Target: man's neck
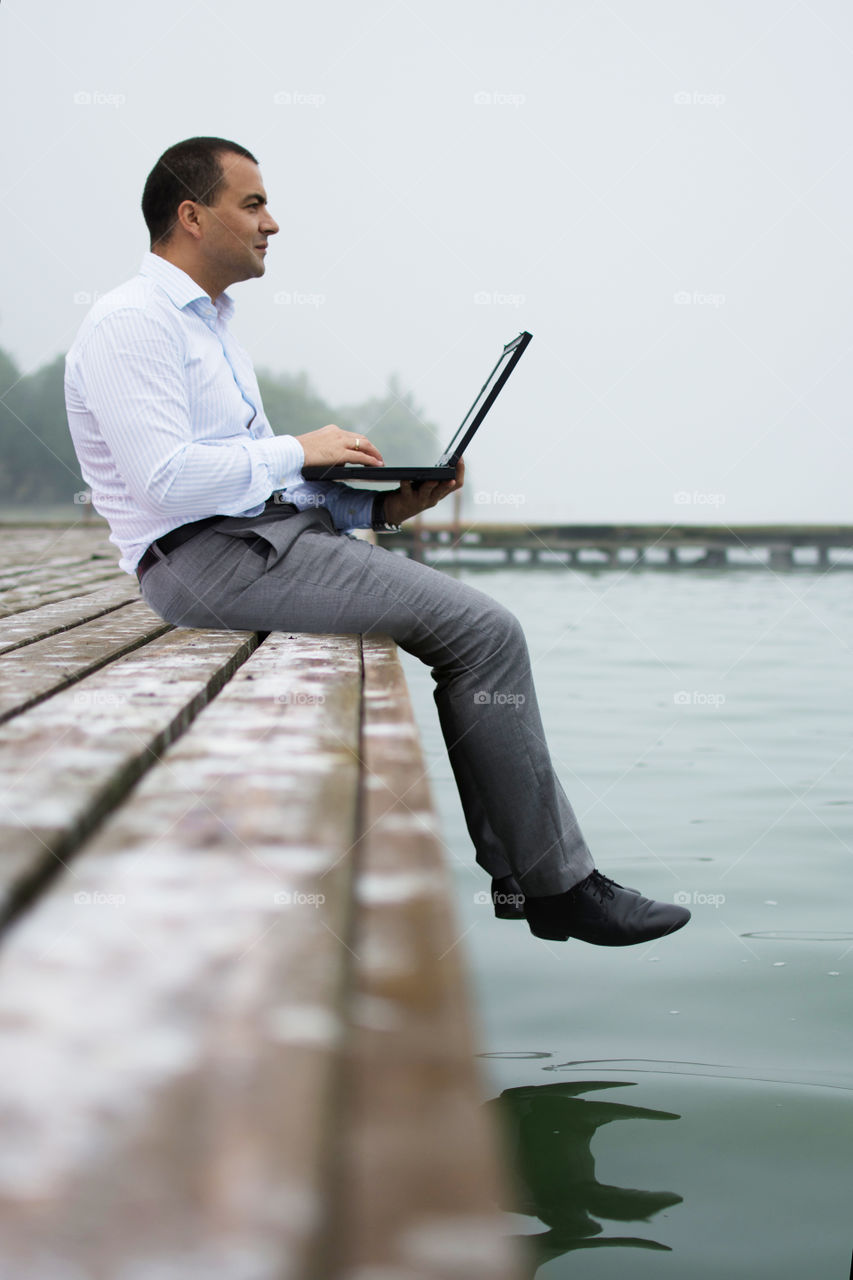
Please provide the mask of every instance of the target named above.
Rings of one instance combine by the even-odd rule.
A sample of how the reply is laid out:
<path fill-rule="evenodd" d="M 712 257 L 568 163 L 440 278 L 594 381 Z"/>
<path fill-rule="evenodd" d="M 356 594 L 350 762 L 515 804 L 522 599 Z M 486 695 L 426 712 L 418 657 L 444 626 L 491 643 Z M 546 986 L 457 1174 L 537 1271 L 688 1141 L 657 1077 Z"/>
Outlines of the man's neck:
<path fill-rule="evenodd" d="M 217 299 L 228 285 L 211 281 L 206 275 L 201 264 L 189 255 L 171 249 L 167 247 L 152 247 L 150 252 L 175 266 L 187 275 L 207 293 L 214 305 Z"/>

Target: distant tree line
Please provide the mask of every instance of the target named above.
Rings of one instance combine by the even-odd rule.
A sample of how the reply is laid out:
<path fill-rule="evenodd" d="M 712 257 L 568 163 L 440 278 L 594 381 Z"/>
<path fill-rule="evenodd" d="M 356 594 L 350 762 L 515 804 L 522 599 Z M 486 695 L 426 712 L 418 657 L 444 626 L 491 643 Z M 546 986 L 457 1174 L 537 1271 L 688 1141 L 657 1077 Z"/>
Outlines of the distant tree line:
<path fill-rule="evenodd" d="M 67 424 L 63 391 L 64 360 L 61 356 L 34 372 L 22 375 L 11 356 L 0 348 L 0 502 L 11 505 L 71 503 L 84 487 Z M 314 389 L 305 373 L 289 374 L 260 372 L 258 378 L 266 414 L 276 434 L 302 434 L 332 422 L 370 437 L 390 465 L 408 465 L 434 460 L 439 451 L 437 431 L 394 375 L 390 378 L 386 393 L 354 405 L 334 407 L 324 400 Z"/>

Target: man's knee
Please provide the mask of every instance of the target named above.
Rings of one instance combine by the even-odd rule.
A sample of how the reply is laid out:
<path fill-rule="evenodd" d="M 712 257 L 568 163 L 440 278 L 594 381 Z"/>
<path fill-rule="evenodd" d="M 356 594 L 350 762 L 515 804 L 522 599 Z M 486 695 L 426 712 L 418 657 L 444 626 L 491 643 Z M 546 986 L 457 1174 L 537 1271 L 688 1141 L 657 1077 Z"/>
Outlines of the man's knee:
<path fill-rule="evenodd" d="M 488 606 L 484 608 L 478 620 L 477 629 L 482 653 L 494 658 L 515 661 L 527 658 L 527 643 L 521 623 L 510 610 L 498 602 L 490 600 Z"/>

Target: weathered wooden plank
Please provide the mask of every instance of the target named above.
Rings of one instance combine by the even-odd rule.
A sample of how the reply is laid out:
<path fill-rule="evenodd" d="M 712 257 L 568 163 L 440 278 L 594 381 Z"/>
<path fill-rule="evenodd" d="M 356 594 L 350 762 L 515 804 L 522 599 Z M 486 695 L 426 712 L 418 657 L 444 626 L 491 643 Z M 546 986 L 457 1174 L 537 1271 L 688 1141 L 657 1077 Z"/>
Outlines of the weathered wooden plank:
<path fill-rule="evenodd" d="M 42 589 L 56 581 L 73 583 L 97 572 L 114 571 L 118 570 L 117 556 L 113 555 L 89 555 L 82 552 L 74 557 L 60 557 L 39 563 L 35 558 L 25 566 L 20 567 L 16 572 L 5 572 L 0 580 L 0 587 L 4 592 L 20 589 Z"/>
<path fill-rule="evenodd" d="M 5 618 L 47 604 L 71 598 L 76 595 L 95 590 L 112 583 L 129 581 L 129 577 L 124 572 L 110 566 L 104 561 L 93 567 L 88 567 L 71 578 L 64 576 L 58 577 L 49 583 L 7 591 L 0 596 L 0 618 Z"/>
<path fill-rule="evenodd" d="M 5 587 L 10 580 L 17 581 L 36 579 L 52 570 L 72 570 L 79 565 L 98 560 L 117 563 L 118 555 L 116 548 L 89 539 L 77 541 L 75 546 L 59 546 L 34 542 L 28 550 L 23 547 L 17 548 L 10 558 L 10 549 L 3 539 L 0 560 L 0 587 Z"/>
<path fill-rule="evenodd" d="M 109 537 L 109 527 L 105 521 L 99 517 L 95 519 L 80 518 L 82 513 L 76 508 L 68 520 L 44 520 L 40 521 L 16 520 L 7 510 L 0 520 L 0 535 L 11 540 L 25 542 L 34 538 L 43 540 L 60 538 L 65 541 L 81 537 L 91 538 L 98 535 L 102 536 L 105 542 Z"/>
<path fill-rule="evenodd" d="M 0 618 L 43 604 L 50 603 L 125 577 L 117 568 L 118 551 L 109 540 L 108 528 L 100 522 L 93 526 L 84 527 L 0 526 Z"/>
<path fill-rule="evenodd" d="M 17 525 L 0 520 L 0 544 L 2 551 L 0 558 L 4 567 L 16 564 L 24 565 L 65 555 L 106 555 L 117 558 L 116 546 L 110 541 L 108 525 L 100 521 L 91 524 L 75 523 L 60 525 L 33 524 Z"/>
<path fill-rule="evenodd" d="M 449 908 L 451 892 L 435 828 L 424 763 L 403 674 L 392 642 L 378 638 L 364 638 L 365 701 L 362 748 L 366 785 L 356 879 L 356 929 L 350 944 L 355 952 L 352 1005 L 353 1019 L 341 1088 L 340 1143 L 333 1214 L 326 1235 L 331 1251 L 324 1274 L 342 1280 L 372 1276 L 415 1277 L 420 1280 L 499 1280 L 523 1274 L 508 1239 L 503 1235 L 496 1205 L 502 1201 L 496 1149 L 483 1116 L 470 1027 L 471 1013 L 459 951 L 459 928 Z"/>
<path fill-rule="evenodd" d="M 36 572 L 51 566 L 68 567 L 82 561 L 98 558 L 117 563 L 119 551 L 109 539 L 109 530 L 104 524 L 89 527 L 69 526 L 62 528 L 49 528 L 41 526 L 13 529 L 0 524 L 0 582 L 11 576 L 22 576 Z"/>
<path fill-rule="evenodd" d="M 0 923 L 42 878 L 59 869 L 102 817 L 119 802 L 135 780 L 151 765 L 258 645 L 255 633 L 174 630 L 67 688 L 0 727 Z"/>
<path fill-rule="evenodd" d="M 90 556 L 78 555 L 52 558 L 47 562 L 41 562 L 35 558 L 23 563 L 15 565 L 4 564 L 0 576 L 0 592 L 19 586 L 26 586 L 67 571 L 73 572 L 79 566 L 90 563 Z"/>
<path fill-rule="evenodd" d="M 0 656 L 0 723 L 109 662 L 170 629 L 145 603 L 137 602 L 64 632 Z"/>
<path fill-rule="evenodd" d="M 348 928 L 349 847 L 356 834 L 361 649 L 356 637 L 268 637 L 63 873 L 7 935 L 0 953 L 0 1124 L 9 1138 L 0 1149 L 0 1272 L 6 1280 L 64 1277 L 116 1280 L 166 1276 L 189 1280 L 284 1280 L 311 1275 L 317 1236 L 333 1063 L 341 1026 L 338 1008 Z"/>
<path fill-rule="evenodd" d="M 67 568 L 51 565 L 18 576 L 13 580 L 0 583 L 0 598 L 3 602 L 20 598 L 37 596 L 65 588 L 70 596 L 87 583 L 107 574 L 116 574 L 117 566 L 105 560 L 91 561 L 77 561 Z"/>
<path fill-rule="evenodd" d="M 31 609 L 0 620 L 0 654 L 58 633 L 102 615 L 139 598 L 138 584 L 127 575 L 123 575 L 124 580 L 84 595 L 77 594 L 71 598 Z"/>

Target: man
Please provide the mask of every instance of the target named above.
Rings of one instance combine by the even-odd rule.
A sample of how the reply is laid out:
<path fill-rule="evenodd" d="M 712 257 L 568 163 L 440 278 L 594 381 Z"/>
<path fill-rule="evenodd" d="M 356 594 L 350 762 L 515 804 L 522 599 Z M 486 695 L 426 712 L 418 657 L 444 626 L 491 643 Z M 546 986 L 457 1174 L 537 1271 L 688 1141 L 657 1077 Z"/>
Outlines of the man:
<path fill-rule="evenodd" d="M 263 275 L 270 237 L 277 233 L 255 157 L 240 145 L 218 138 L 194 138 L 167 149 L 148 177 L 141 202 L 152 245 L 136 278 L 101 298 L 87 317 L 66 360 L 66 401 L 72 438 L 94 505 L 110 524 L 124 569 L 139 576 L 143 598 L 164 619 L 176 625 L 233 629 L 387 634 L 431 666 L 440 721 L 478 861 L 492 877 L 496 914 L 526 919 L 535 936 L 560 940 L 573 936 L 604 946 L 645 942 L 678 929 L 690 918 L 686 909 L 649 900 L 597 873 L 573 812 L 554 772 L 545 742 L 523 632 L 513 615 L 484 594 L 435 570 L 342 534 L 357 527 L 392 527 L 439 501 L 464 483 L 461 462 L 453 481 L 401 487 L 380 497 L 333 482 L 304 482 L 302 466 L 359 462 L 381 468 L 381 454 L 367 439 L 332 424 L 298 437 L 272 435 L 249 357 L 229 333 L 231 283 Z"/>

